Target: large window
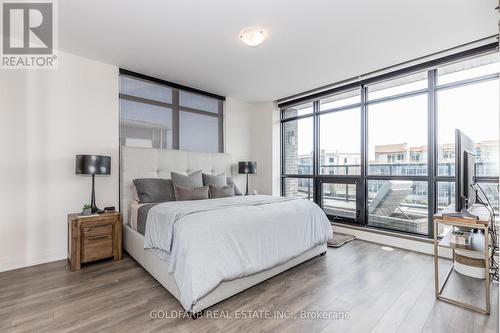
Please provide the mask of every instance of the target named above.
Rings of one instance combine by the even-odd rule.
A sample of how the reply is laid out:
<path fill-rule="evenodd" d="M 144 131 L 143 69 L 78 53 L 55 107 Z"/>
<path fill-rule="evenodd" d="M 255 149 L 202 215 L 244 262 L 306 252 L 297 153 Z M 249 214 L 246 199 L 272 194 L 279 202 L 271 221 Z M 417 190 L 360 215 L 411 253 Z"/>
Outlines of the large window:
<path fill-rule="evenodd" d="M 410 175 L 426 175 L 428 158 L 427 149 L 427 94 L 385 101 L 368 106 L 368 132 L 369 136 L 368 143 L 368 153 L 369 175 L 393 176 Z"/>
<path fill-rule="evenodd" d="M 284 109 L 282 113 L 283 118 L 282 129 L 282 143 L 283 159 L 282 163 L 283 169 L 283 175 L 282 188 L 283 195 L 290 197 L 297 197 L 314 200 L 314 187 L 313 178 L 308 178 L 314 174 L 313 166 L 314 152 L 313 135 L 314 128 L 313 119 L 313 105 L 311 102 Z"/>
<path fill-rule="evenodd" d="M 368 144 L 367 214 L 365 223 L 370 226 L 418 234 L 428 235 L 429 206 L 428 189 L 429 185 L 428 168 L 428 90 L 427 71 L 400 77 L 367 86 L 368 92 L 367 104 Z"/>
<path fill-rule="evenodd" d="M 135 147 L 169 149 L 179 149 L 195 151 L 218 152 L 223 152 L 222 131 L 222 107 L 223 97 L 215 97 L 209 96 L 160 83 L 155 79 L 148 80 L 144 78 L 126 74 L 120 74 L 120 145 Z"/>
<path fill-rule="evenodd" d="M 302 119 L 298 119 L 285 122 L 283 128 L 284 137 L 285 173 L 291 175 L 313 175 L 313 118 L 310 117 Z"/>
<path fill-rule="evenodd" d="M 357 91 L 331 96 L 320 100 L 320 104 L 319 121 L 320 125 L 319 132 L 319 173 L 325 175 L 359 175 L 361 163 L 361 114 L 359 89 Z"/>
<path fill-rule="evenodd" d="M 305 97 L 296 103 L 288 102 L 282 104 L 282 189 L 284 195 L 313 199 L 332 220 L 432 237 L 432 215 L 454 203 L 455 193 L 455 158 L 454 133 L 457 128 L 472 138 L 476 146 L 476 179 L 484 193 L 479 193 L 484 202 L 487 198 L 497 213 L 499 205 L 498 167 L 499 153 L 499 57 L 492 44 L 490 54 L 470 56 L 473 52 L 463 54 L 445 62 L 434 61 L 428 68 L 420 67 L 415 71 L 405 70 L 360 82 L 358 86 L 350 83 L 345 90 L 338 88 L 316 95 L 308 101 Z M 446 230 L 438 230 L 439 235 Z"/>
<path fill-rule="evenodd" d="M 491 126 L 499 123 L 499 79 L 494 77 L 498 74 L 498 62 L 493 62 L 497 58 L 489 55 L 467 62 L 459 62 L 439 69 L 437 98 L 438 120 L 438 160 L 439 164 L 438 171 L 438 176 L 454 176 L 455 148 L 454 141 L 455 129 L 460 129 L 467 135 L 473 139 L 476 145 L 477 176 L 498 176 L 499 140 L 498 126 Z"/>

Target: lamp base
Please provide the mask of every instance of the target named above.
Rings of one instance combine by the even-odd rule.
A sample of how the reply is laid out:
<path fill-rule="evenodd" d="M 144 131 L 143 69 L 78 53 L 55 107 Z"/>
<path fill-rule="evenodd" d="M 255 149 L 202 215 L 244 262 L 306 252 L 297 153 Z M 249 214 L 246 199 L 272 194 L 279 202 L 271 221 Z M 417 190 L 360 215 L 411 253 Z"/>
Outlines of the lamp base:
<path fill-rule="evenodd" d="M 105 212 L 97 207 L 95 201 L 95 176 L 96 175 L 92 174 L 92 184 L 91 203 L 91 208 L 92 214 L 100 214 Z"/>
<path fill-rule="evenodd" d="M 96 207 L 92 207 L 92 214 L 101 214 L 105 212 L 105 211 L 100 209 Z"/>

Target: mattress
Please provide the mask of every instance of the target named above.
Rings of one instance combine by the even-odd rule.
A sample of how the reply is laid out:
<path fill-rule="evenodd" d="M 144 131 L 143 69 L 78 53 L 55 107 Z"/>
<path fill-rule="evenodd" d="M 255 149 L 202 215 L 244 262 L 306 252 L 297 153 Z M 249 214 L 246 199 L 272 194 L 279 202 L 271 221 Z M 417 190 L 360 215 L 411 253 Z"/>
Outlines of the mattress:
<path fill-rule="evenodd" d="M 142 213 L 146 208 L 148 212 L 147 206 L 154 206 L 154 204 L 142 204 L 138 203 L 135 199 L 130 206 L 130 221 L 129 225 L 133 230 L 137 231 L 144 236 L 144 233 L 147 216 L 147 213 Z M 145 251 L 152 253 L 161 259 L 161 260 L 166 262 L 167 266 L 170 262 L 170 254 L 167 252 L 160 249 L 145 249 Z M 138 228 L 138 226 L 139 225 L 142 227 Z M 142 242 L 143 244 L 143 237 Z"/>
<path fill-rule="evenodd" d="M 146 223 L 147 221 L 147 216 L 151 208 L 157 205 L 157 203 L 146 203 L 142 204 L 135 200 L 134 199 L 130 205 L 130 226 L 136 231 L 137 231 L 143 235 L 145 234 Z"/>

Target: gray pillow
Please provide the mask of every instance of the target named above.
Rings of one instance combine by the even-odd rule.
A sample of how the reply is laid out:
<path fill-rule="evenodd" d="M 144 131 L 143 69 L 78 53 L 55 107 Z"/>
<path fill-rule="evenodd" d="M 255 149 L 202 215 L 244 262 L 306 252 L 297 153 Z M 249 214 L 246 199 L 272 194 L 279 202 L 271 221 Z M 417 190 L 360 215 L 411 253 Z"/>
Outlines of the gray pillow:
<path fill-rule="evenodd" d="M 218 186 L 217 186 L 210 184 L 209 186 L 210 198 L 219 198 L 230 197 L 235 196 L 234 185 Z"/>
<path fill-rule="evenodd" d="M 199 170 L 187 175 L 174 172 L 171 172 L 171 178 L 174 185 L 176 185 L 188 187 L 203 187 L 202 172 L 203 171 Z"/>
<path fill-rule="evenodd" d="M 242 194 L 241 192 L 236 185 L 231 177 L 227 177 L 226 179 L 227 185 L 233 185 L 234 187 L 234 192 L 235 196 L 241 196 Z"/>
<path fill-rule="evenodd" d="M 133 182 L 134 183 L 139 201 L 139 203 L 153 203 L 171 201 L 175 201 L 175 195 L 172 180 L 159 178 L 144 178 L 140 179 L 134 179 Z"/>
<path fill-rule="evenodd" d="M 192 200 L 196 200 L 209 199 L 209 186 L 197 187 L 189 187 L 177 185 L 174 185 L 177 200 L 179 201 Z"/>
<path fill-rule="evenodd" d="M 209 185 L 222 186 L 226 186 L 227 182 L 225 174 L 221 174 L 217 175 L 207 174 L 203 173 L 202 176 L 203 184 L 204 186 Z"/>

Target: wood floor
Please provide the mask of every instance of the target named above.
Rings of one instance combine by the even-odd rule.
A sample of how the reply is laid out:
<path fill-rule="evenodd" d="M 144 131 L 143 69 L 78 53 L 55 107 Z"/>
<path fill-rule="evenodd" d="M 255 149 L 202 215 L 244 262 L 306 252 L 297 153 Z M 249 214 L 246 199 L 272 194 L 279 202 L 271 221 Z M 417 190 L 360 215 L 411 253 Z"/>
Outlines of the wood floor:
<path fill-rule="evenodd" d="M 434 299 L 432 257 L 404 250 L 385 251 L 377 244 L 360 241 L 354 241 L 338 249 L 329 249 L 326 257 L 317 257 L 284 273 L 212 307 L 211 318 L 207 316 L 194 320 L 185 317 L 174 318 L 182 310 L 178 302 L 131 258 L 127 256 L 120 262 L 104 262 L 84 267 L 80 272 L 70 272 L 65 260 L 8 272 L 0 273 L 0 332 L 238 332 L 252 331 L 261 332 L 498 332 L 498 288 L 495 284 L 492 291 L 493 311 L 490 316 L 481 315 Z M 459 287 L 466 279 L 455 272 L 451 278 L 450 292 L 465 297 L 478 296 L 481 291 L 481 283 L 474 283 L 464 289 Z M 348 311 L 351 319 L 302 319 L 302 315 L 327 315 L 331 317 L 339 313 L 334 311 Z M 166 319 L 151 319 L 152 314 L 170 317 Z M 276 318 L 280 314 L 289 318 Z M 250 318 L 233 318 L 245 315 Z M 259 314 L 266 318 L 256 318 Z"/>

